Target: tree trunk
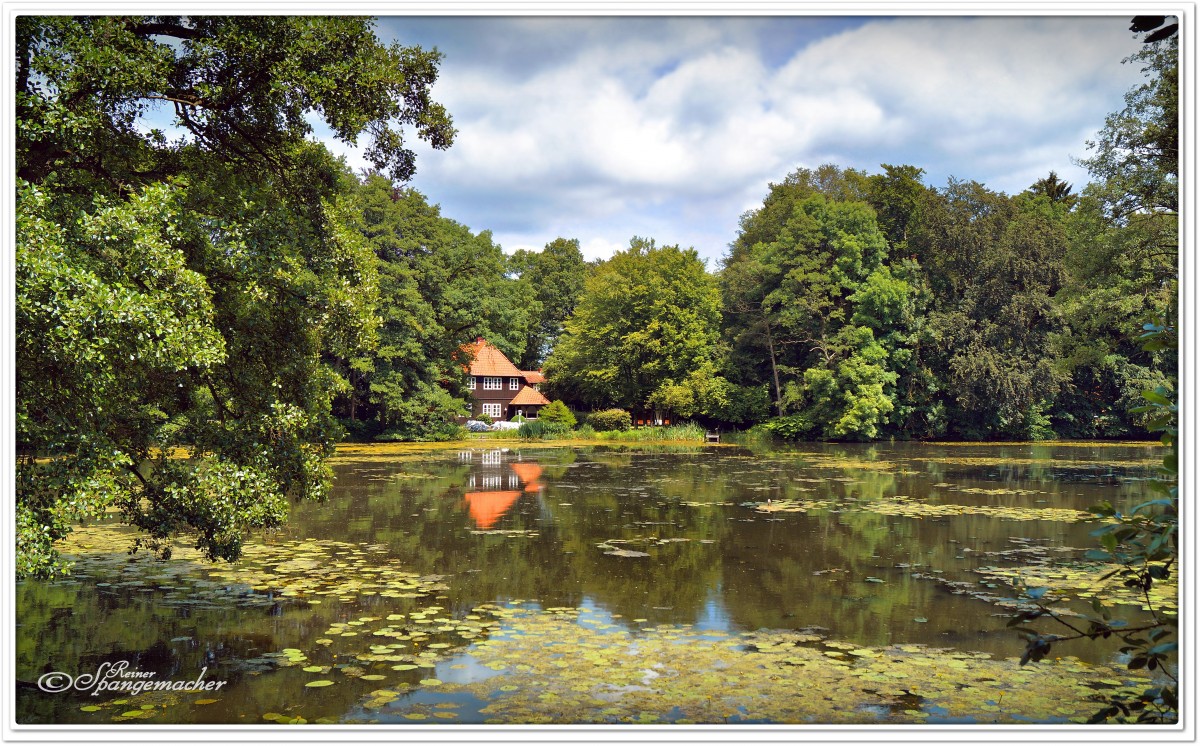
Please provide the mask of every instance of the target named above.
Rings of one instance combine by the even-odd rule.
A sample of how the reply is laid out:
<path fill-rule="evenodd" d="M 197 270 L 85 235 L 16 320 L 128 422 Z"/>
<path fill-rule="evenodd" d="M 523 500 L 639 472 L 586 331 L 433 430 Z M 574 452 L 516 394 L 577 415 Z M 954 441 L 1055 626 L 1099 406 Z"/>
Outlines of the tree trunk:
<path fill-rule="evenodd" d="M 775 404 L 778 416 L 783 417 L 783 411 L 781 399 L 781 391 L 774 347 L 773 340 L 771 333 L 770 323 L 766 322 L 766 328 L 767 340 L 769 349 L 772 371 L 775 387 Z"/>

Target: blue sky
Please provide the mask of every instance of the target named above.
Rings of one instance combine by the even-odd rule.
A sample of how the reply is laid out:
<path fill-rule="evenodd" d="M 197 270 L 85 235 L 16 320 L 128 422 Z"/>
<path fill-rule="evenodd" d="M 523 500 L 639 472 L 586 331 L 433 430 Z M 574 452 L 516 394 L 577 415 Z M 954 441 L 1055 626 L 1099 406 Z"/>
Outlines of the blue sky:
<path fill-rule="evenodd" d="M 595 17 L 475 18 L 387 17 L 377 20 L 380 38 L 436 48 L 445 54 L 433 96 L 448 108 L 460 133 L 454 147 L 442 153 L 418 145 L 418 172 L 412 184 L 451 217 L 478 231 L 489 228 L 505 250 L 537 249 L 558 236 L 579 239 L 588 258 L 606 257 L 637 235 L 696 248 L 714 270 L 734 239 L 740 214 L 760 204 L 769 184 L 795 169 L 829 162 L 877 173 L 882 162 L 924 167 L 928 184 L 941 187 L 951 175 L 1014 194 L 1053 170 L 1079 188 L 1087 176 L 1074 162 L 1129 88 L 1142 78 L 1135 66 L 1120 62 L 1138 49 L 1126 14 L 1106 17 L 738 17 L 609 18 Z M 327 140 L 353 166 L 364 165 L 354 148 Z"/>

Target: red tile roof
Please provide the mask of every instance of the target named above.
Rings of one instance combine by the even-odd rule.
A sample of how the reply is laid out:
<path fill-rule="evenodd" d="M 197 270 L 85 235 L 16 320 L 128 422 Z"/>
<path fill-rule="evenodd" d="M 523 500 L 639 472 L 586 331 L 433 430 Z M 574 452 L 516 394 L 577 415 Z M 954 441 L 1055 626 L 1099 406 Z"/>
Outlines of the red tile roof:
<path fill-rule="evenodd" d="M 510 401 L 509 406 L 520 405 L 547 405 L 551 402 L 538 391 L 530 386 L 526 386 L 521 389 L 514 398 Z"/>
<path fill-rule="evenodd" d="M 480 337 L 476 342 L 464 346 L 464 350 L 468 352 L 473 358 L 468 371 L 470 375 L 483 376 L 524 377 L 525 374 L 513 365 L 501 351 L 484 340 Z"/>
<path fill-rule="evenodd" d="M 546 379 L 541 371 L 522 371 L 522 373 L 529 384 L 535 384 L 544 382 Z"/>

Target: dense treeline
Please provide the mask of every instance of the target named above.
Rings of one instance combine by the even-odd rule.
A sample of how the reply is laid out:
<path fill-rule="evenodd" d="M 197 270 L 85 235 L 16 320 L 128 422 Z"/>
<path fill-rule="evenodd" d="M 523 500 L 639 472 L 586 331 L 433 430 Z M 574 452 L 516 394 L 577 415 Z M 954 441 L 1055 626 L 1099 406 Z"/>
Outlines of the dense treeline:
<path fill-rule="evenodd" d="M 1129 411 L 1141 403 L 1141 392 L 1166 382 L 1176 363 L 1170 351 L 1149 355 L 1134 342 L 1144 323 L 1175 319 L 1177 290 L 1178 153 L 1176 41 L 1171 39 L 1150 45 L 1131 60 L 1144 65 L 1149 81 L 1127 94 L 1125 108 L 1109 117 L 1085 164 L 1095 180 L 1078 193 L 1052 172 L 1011 197 L 972 181 L 951 180 L 943 189 L 930 187 L 919 167 L 884 165 L 876 175 L 832 165 L 797 170 L 769 189 L 762 206 L 748 213 L 716 274 L 704 276 L 696 255 L 636 238 L 629 249 L 598 265 L 547 367 L 552 387 L 573 403 L 651 409 L 735 427 L 755 423 L 780 436 L 798 439 L 954 438 L 979 439 L 1111 438 L 1141 434 L 1141 423 Z M 719 286 L 719 323 L 711 308 L 711 281 Z"/>
<path fill-rule="evenodd" d="M 330 485 L 326 456 L 341 438 L 442 439 L 460 434 L 453 420 L 466 412 L 464 344 L 483 335 L 523 369 L 545 368 L 550 393 L 586 410 L 619 407 L 808 439 L 1117 437 L 1139 432 L 1128 411 L 1175 361 L 1152 360 L 1131 341 L 1143 322 L 1175 315 L 1178 189 L 1176 41 L 1159 41 L 1137 57 L 1149 77 L 1108 120 L 1086 163 L 1095 180 L 1078 193 L 1051 173 L 1012 197 L 966 180 L 931 188 L 918 167 L 885 165 L 875 174 L 832 166 L 797 170 L 770 188 L 761 207 L 745 215 L 720 267 L 707 268 L 695 251 L 640 238 L 606 261 L 585 263 L 577 240 L 563 238 L 507 257 L 488 232 L 474 233 L 401 184 L 415 172 L 406 126 L 435 148 L 449 147 L 455 134 L 449 115 L 429 95 L 440 57 L 436 52 L 379 43 L 365 19 L 306 17 L 27 17 L 16 28 L 16 397 L 18 574 L 55 572 L 55 544 L 78 520 L 115 510 L 165 552 L 172 536 L 189 531 L 211 557 L 235 558 L 245 530 L 279 525 L 291 499 L 324 497 Z M 356 177 L 311 135 L 305 116 L 317 111 L 343 141 L 366 135 L 373 172 Z M 164 102 L 173 108 L 182 137 L 146 129 L 142 117 Z"/>

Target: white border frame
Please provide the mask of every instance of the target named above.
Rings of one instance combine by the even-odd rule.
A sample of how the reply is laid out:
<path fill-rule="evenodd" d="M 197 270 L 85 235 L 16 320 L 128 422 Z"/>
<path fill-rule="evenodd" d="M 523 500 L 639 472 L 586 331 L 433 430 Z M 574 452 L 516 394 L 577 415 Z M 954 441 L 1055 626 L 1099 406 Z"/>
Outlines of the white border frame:
<path fill-rule="evenodd" d="M 560 725 L 535 726 L 417 725 L 325 726 L 172 726 L 164 725 L 114 726 L 22 725 L 15 722 L 14 626 L 16 619 L 14 576 L 15 521 L 12 507 L 15 490 L 15 363 L 11 341 L 4 347 L 2 424 L 0 451 L 7 486 L 0 565 L 7 579 L 2 596 L 4 656 L 0 664 L 0 712 L 4 718 L 0 735 L 5 742 L 260 742 L 385 741 L 426 742 L 601 742 L 640 739 L 657 742 L 876 742 L 881 740 L 900 742 L 1196 742 L 1195 553 L 1196 512 L 1192 506 L 1196 471 L 1195 336 L 1196 142 L 1196 2 L 888 2 L 822 2 L 670 0 L 596 2 L 453 0 L 442 2 L 358 2 L 339 4 L 301 0 L 292 3 L 168 2 L 129 1 L 65 2 L 3 1 L 4 41 L 0 69 L 4 131 L 2 159 L 7 174 L 15 174 L 14 75 L 13 41 L 16 15 L 172 13 L 247 14 L 323 14 L 393 16 L 762 16 L 785 15 L 840 16 L 1093 16 L 1174 15 L 1180 18 L 1181 207 L 1180 236 L 1180 530 L 1183 541 L 1180 564 L 1180 723 L 1176 726 L 1090 726 L 828 725 L 616 726 Z M 3 190 L 3 281 L 0 285 L 0 339 L 14 340 L 15 189 Z"/>

